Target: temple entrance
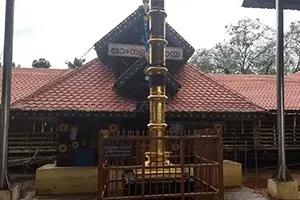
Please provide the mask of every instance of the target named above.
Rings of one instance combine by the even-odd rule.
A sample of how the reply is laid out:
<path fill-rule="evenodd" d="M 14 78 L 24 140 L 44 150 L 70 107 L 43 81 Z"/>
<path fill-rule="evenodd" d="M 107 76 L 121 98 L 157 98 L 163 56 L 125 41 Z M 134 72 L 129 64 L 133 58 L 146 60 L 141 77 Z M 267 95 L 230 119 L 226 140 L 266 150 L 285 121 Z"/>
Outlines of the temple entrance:
<path fill-rule="evenodd" d="M 200 129 L 188 130 L 184 130 L 179 133 L 172 131 L 166 132 L 165 137 L 161 138 L 149 136 L 148 131 L 117 131 L 101 130 L 99 138 L 98 188 L 98 200 L 126 199 L 204 199 L 223 200 L 223 170 L 222 143 L 222 128 L 220 124 L 215 124 Z M 167 154 L 162 157 L 167 157 L 171 164 L 166 163 L 158 165 L 152 165 L 147 163 L 147 159 L 152 156 L 147 154 L 154 143 L 150 140 L 163 141 Z M 157 163 L 160 157 L 156 157 Z"/>

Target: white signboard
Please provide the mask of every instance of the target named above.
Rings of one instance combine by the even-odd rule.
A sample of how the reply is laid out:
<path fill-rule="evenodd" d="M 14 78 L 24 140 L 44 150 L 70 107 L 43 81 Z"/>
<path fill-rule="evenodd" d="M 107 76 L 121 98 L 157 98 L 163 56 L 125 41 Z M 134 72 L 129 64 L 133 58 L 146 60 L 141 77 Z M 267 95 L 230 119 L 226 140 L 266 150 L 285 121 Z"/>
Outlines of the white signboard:
<path fill-rule="evenodd" d="M 113 43 L 109 43 L 108 46 L 108 55 L 110 56 L 129 57 L 137 57 L 139 58 L 145 55 L 145 46 L 141 45 L 120 44 Z M 183 60 L 183 48 L 181 47 L 167 47 L 166 50 L 166 59 L 171 60 Z"/>

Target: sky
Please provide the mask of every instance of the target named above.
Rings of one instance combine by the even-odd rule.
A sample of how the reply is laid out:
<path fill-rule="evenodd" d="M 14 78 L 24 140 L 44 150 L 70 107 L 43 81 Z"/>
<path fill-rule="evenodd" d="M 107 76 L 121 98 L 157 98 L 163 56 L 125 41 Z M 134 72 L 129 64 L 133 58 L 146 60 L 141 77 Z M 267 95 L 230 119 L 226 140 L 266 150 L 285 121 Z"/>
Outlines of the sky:
<path fill-rule="evenodd" d="M 52 68 L 67 68 L 66 60 L 72 61 L 76 57 L 81 57 L 102 37 L 136 9 L 140 5 L 142 4 L 142 0 L 15 0 L 14 48 L 13 51 L 13 61 L 23 67 L 31 67 L 32 61 L 41 58 L 45 58 L 50 61 Z M 254 19 L 259 18 L 264 23 L 274 28 L 276 23 L 276 14 L 275 10 L 243 8 L 241 6 L 243 0 L 165 0 L 165 6 L 168 16 L 166 20 L 174 28 L 196 49 L 203 48 L 210 48 L 225 38 L 225 26 L 234 23 L 240 19 L 247 17 Z M 3 48 L 4 38 L 5 0 L 0 0 L 0 56 Z M 292 21 L 300 20 L 300 11 L 285 11 L 285 24 L 287 26 Z M 97 56 L 93 49 L 84 57 L 89 61 Z"/>

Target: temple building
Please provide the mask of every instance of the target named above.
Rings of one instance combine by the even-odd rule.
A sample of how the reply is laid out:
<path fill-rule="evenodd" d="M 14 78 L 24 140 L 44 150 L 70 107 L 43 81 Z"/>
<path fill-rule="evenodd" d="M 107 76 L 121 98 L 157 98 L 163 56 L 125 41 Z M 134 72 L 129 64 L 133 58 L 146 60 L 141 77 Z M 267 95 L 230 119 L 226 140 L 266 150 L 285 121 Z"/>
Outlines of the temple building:
<path fill-rule="evenodd" d="M 147 48 L 147 35 L 148 19 L 143 5 L 131 14 L 106 35 L 94 44 L 94 48 L 98 56 L 79 69 L 75 70 L 29 69 L 13 69 L 12 102 L 10 137 L 10 165 L 17 165 L 30 151 L 33 155 L 39 148 L 39 155 L 44 158 L 57 155 L 57 166 L 91 166 L 97 164 L 98 135 L 100 130 L 106 129 L 115 132 L 119 132 L 131 130 L 147 131 L 147 125 L 149 121 L 149 103 L 147 99 L 149 92 L 149 77 L 143 72 L 148 65 Z M 224 158 L 238 161 L 249 167 L 256 158 L 260 166 L 264 164 L 266 152 L 274 156 L 268 156 L 275 164 L 277 159 L 276 112 L 276 85 L 274 76 L 250 75 L 223 75 L 205 74 L 187 62 L 194 52 L 194 48 L 178 33 L 167 22 L 166 29 L 166 38 L 168 42 L 166 54 L 168 72 L 167 77 L 167 92 L 168 100 L 166 110 L 166 118 L 168 126 L 168 131 L 182 132 L 190 130 L 204 128 L 208 122 L 217 122 L 223 124 L 223 148 Z M 294 74 L 286 77 L 287 141 L 288 161 L 292 163 L 299 148 L 300 133 L 299 128 L 299 93 L 300 75 Z"/>
<path fill-rule="evenodd" d="M 72 166 L 95 165 L 97 160 L 95 150 L 98 146 L 97 139 L 100 129 L 135 130 L 146 130 L 149 119 L 149 104 L 147 98 L 149 94 L 148 78 L 144 71 L 147 66 L 147 46 L 145 42 L 147 35 L 148 17 L 145 13 L 144 6 L 140 6 L 110 32 L 94 44 L 98 57 L 90 61 L 78 70 L 66 71 L 37 89 L 30 89 L 30 94 L 25 94 L 17 100 L 12 102 L 12 124 L 18 120 L 20 124 L 23 119 L 34 119 L 49 124 L 55 122 L 57 126 L 53 130 L 57 130 L 57 149 L 60 155 L 57 161 L 57 166 Z M 168 98 L 166 115 L 167 119 L 168 129 L 186 130 L 200 128 L 208 121 L 235 123 L 234 120 L 243 120 L 247 121 L 261 116 L 266 110 L 216 81 L 208 75 L 204 74 L 187 62 L 194 52 L 194 48 L 167 23 L 166 28 L 166 38 L 168 42 L 166 54 L 168 72 L 167 77 L 167 94 Z M 13 82 L 15 78 L 18 69 L 13 71 Z M 80 160 L 82 157 L 91 159 L 84 161 Z M 12 93 L 16 93 L 14 87 Z M 87 156 L 82 156 L 84 152 Z"/>

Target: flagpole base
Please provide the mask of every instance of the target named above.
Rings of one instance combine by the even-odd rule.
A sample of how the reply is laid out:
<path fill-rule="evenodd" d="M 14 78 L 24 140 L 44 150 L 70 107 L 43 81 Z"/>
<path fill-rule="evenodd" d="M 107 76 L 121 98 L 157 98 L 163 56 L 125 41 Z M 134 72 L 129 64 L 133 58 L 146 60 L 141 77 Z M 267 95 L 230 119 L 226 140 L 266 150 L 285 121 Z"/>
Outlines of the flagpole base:
<path fill-rule="evenodd" d="M 145 168 L 140 168 L 134 171 L 136 178 L 144 178 L 149 179 L 154 178 L 152 179 L 176 178 L 180 178 L 181 176 L 181 168 L 174 165 L 169 161 L 170 153 L 171 152 L 156 153 L 158 152 L 146 152 L 144 156 L 148 159 L 145 163 Z"/>

